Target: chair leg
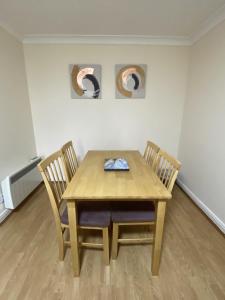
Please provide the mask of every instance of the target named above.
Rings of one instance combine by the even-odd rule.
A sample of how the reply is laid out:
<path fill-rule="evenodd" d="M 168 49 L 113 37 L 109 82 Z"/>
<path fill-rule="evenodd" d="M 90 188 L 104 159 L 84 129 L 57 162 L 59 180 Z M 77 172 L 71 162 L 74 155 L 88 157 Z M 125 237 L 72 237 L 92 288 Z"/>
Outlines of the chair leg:
<path fill-rule="evenodd" d="M 57 232 L 58 245 L 59 249 L 59 260 L 62 261 L 64 260 L 65 251 L 64 248 L 64 242 L 62 230 L 61 232 Z"/>
<path fill-rule="evenodd" d="M 109 265 L 109 240 L 108 227 L 104 228 L 103 229 L 103 247 L 104 263 L 107 265 Z"/>
<path fill-rule="evenodd" d="M 113 223 L 113 233 L 112 248 L 112 259 L 116 259 L 117 258 L 118 250 L 118 246 L 119 230 L 119 225 L 115 223 Z"/>

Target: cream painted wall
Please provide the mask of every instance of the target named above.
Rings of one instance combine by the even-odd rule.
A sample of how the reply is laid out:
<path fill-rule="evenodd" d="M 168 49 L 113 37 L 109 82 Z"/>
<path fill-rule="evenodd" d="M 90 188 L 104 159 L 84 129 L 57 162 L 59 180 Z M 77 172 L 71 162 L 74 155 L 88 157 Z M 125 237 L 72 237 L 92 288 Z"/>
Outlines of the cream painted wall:
<path fill-rule="evenodd" d="M 180 176 L 181 181 L 187 189 L 191 190 L 200 206 L 206 205 L 206 213 L 209 208 L 209 215 L 213 216 L 219 225 L 219 222 L 225 231 L 225 178 L 224 174 L 225 166 L 225 141 L 224 137 L 225 121 L 225 21 L 211 31 L 191 48 L 190 74 L 188 91 L 188 95 L 184 110 L 184 115 L 181 138 L 180 142 L 179 157 L 183 164 Z"/>
<path fill-rule="evenodd" d="M 0 181 L 11 172 L 16 170 L 17 167 L 25 163 L 36 154 L 34 137 L 32 121 L 30 108 L 25 70 L 23 49 L 23 45 L 8 33 L 0 27 Z"/>
<path fill-rule="evenodd" d="M 12 36 L 0 27 L 0 182 L 9 174 L 15 171 L 29 161 L 33 157 L 36 155 L 33 127 L 28 92 L 26 77 L 24 60 L 23 45 Z M 4 205 L 0 186 L 0 222 L 8 215 L 10 211 L 4 208 Z"/>
<path fill-rule="evenodd" d="M 96 45 L 26 45 L 24 47 L 29 90 L 38 155 L 47 155 L 57 149 L 65 142 L 71 139 L 75 142 L 76 150 L 82 158 L 88 149 L 139 149 L 143 151 L 147 139 L 152 139 L 173 155 L 177 155 L 185 97 L 189 58 L 189 47 L 154 46 Z M 93 63 L 102 65 L 102 100 L 71 100 L 70 95 L 70 80 L 67 66 L 72 63 Z M 147 78 L 146 99 L 132 100 L 121 100 L 115 99 L 114 69 L 116 63 L 147 63 Z"/>

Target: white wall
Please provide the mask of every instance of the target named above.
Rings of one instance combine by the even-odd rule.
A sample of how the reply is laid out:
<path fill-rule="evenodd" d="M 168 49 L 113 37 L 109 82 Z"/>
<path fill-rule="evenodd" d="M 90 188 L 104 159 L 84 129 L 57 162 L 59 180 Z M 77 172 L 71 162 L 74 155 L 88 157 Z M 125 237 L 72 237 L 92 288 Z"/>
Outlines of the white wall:
<path fill-rule="evenodd" d="M 24 45 L 27 74 L 37 148 L 38 153 L 46 155 L 56 150 L 66 141 L 72 139 L 75 143 L 79 156 L 83 157 L 88 149 L 139 149 L 143 151 L 147 139 L 151 139 L 172 154 L 177 156 L 183 109 L 185 99 L 189 57 L 189 47 L 150 46 L 100 45 L 28 45 Z M 68 67 L 70 63 L 93 63 L 102 65 L 102 100 L 75 100 L 70 98 L 70 81 Z M 146 99 L 132 100 L 119 100 L 115 98 L 114 68 L 116 63 L 147 63 L 147 78 Z"/>
<path fill-rule="evenodd" d="M 182 162 L 182 168 L 180 178 L 182 183 L 188 190 L 192 192 L 195 199 L 210 216 L 225 230 L 225 177 L 224 173 L 225 167 L 225 140 L 224 136 L 225 122 L 225 22 L 216 27 L 192 47 L 191 51 L 190 74 L 188 91 L 188 95 L 184 110 L 184 115 L 180 145 L 179 154 L 179 158 Z"/>
<path fill-rule="evenodd" d="M 217 223 L 225 224 L 225 189 L 223 171 L 225 167 L 224 155 L 225 151 L 225 143 L 222 135 L 225 124 L 225 23 L 221 23 L 192 47 L 101 45 L 30 45 L 24 45 L 26 68 L 35 135 L 38 154 L 47 155 L 57 149 L 66 141 L 72 139 L 75 143 L 79 156 L 83 157 L 88 149 L 139 149 L 143 151 L 147 139 L 152 139 L 163 148 L 175 156 L 179 155 L 182 165 L 179 179 L 182 185 L 210 217 L 214 216 Z M 0 156 L 5 162 L 22 161 L 35 154 L 34 144 L 23 63 L 22 45 L 1 29 L 0 33 L 1 49 L 0 60 L 2 68 L 0 72 L 1 100 L 0 121 L 1 139 L 6 144 L 0 148 Z M 102 65 L 102 100 L 71 100 L 70 95 L 70 82 L 68 68 L 70 63 L 93 63 Z M 115 99 L 114 67 L 116 63 L 144 63 L 148 65 L 146 91 L 146 100 L 121 100 Z M 0 177 L 4 174 L 1 160 Z"/>
<path fill-rule="evenodd" d="M 17 167 L 25 163 L 36 154 L 32 122 L 25 71 L 23 48 L 22 44 L 0 27 L 0 181 Z"/>
<path fill-rule="evenodd" d="M 23 45 L 3 29 L 0 26 L 0 182 L 8 175 L 19 167 L 23 165 L 36 154 L 34 137 L 30 106 L 29 102 L 24 60 Z M 2 202 L 1 191 L 0 187 L 0 219 L 3 219 L 7 213 Z"/>

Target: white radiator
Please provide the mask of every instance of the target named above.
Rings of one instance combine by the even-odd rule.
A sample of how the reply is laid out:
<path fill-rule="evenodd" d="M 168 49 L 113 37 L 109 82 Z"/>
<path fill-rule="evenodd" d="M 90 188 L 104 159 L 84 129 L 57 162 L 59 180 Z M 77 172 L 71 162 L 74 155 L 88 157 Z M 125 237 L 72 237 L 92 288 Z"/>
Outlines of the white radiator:
<path fill-rule="evenodd" d="M 41 176 L 37 168 L 37 164 L 41 161 L 41 158 L 37 158 L 31 162 L 23 168 L 8 176 L 1 182 L 1 185 L 4 202 L 5 208 L 12 209 L 16 208 L 41 182 L 42 181 Z"/>

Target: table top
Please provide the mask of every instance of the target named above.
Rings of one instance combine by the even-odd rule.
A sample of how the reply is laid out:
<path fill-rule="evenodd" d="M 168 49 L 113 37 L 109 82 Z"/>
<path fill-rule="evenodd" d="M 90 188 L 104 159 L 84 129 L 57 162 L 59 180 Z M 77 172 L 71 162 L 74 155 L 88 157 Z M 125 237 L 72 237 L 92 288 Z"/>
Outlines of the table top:
<path fill-rule="evenodd" d="M 147 165 L 139 151 L 88 151 L 76 173 L 67 187 L 63 195 L 63 199 L 70 200 L 117 200 L 148 200 L 152 199 L 157 200 L 167 200 L 172 197 L 170 192 L 165 187 L 154 172 L 151 167 Z M 104 171 L 104 161 L 108 158 L 118 158 L 120 157 L 126 159 L 130 169 L 129 171 Z"/>

